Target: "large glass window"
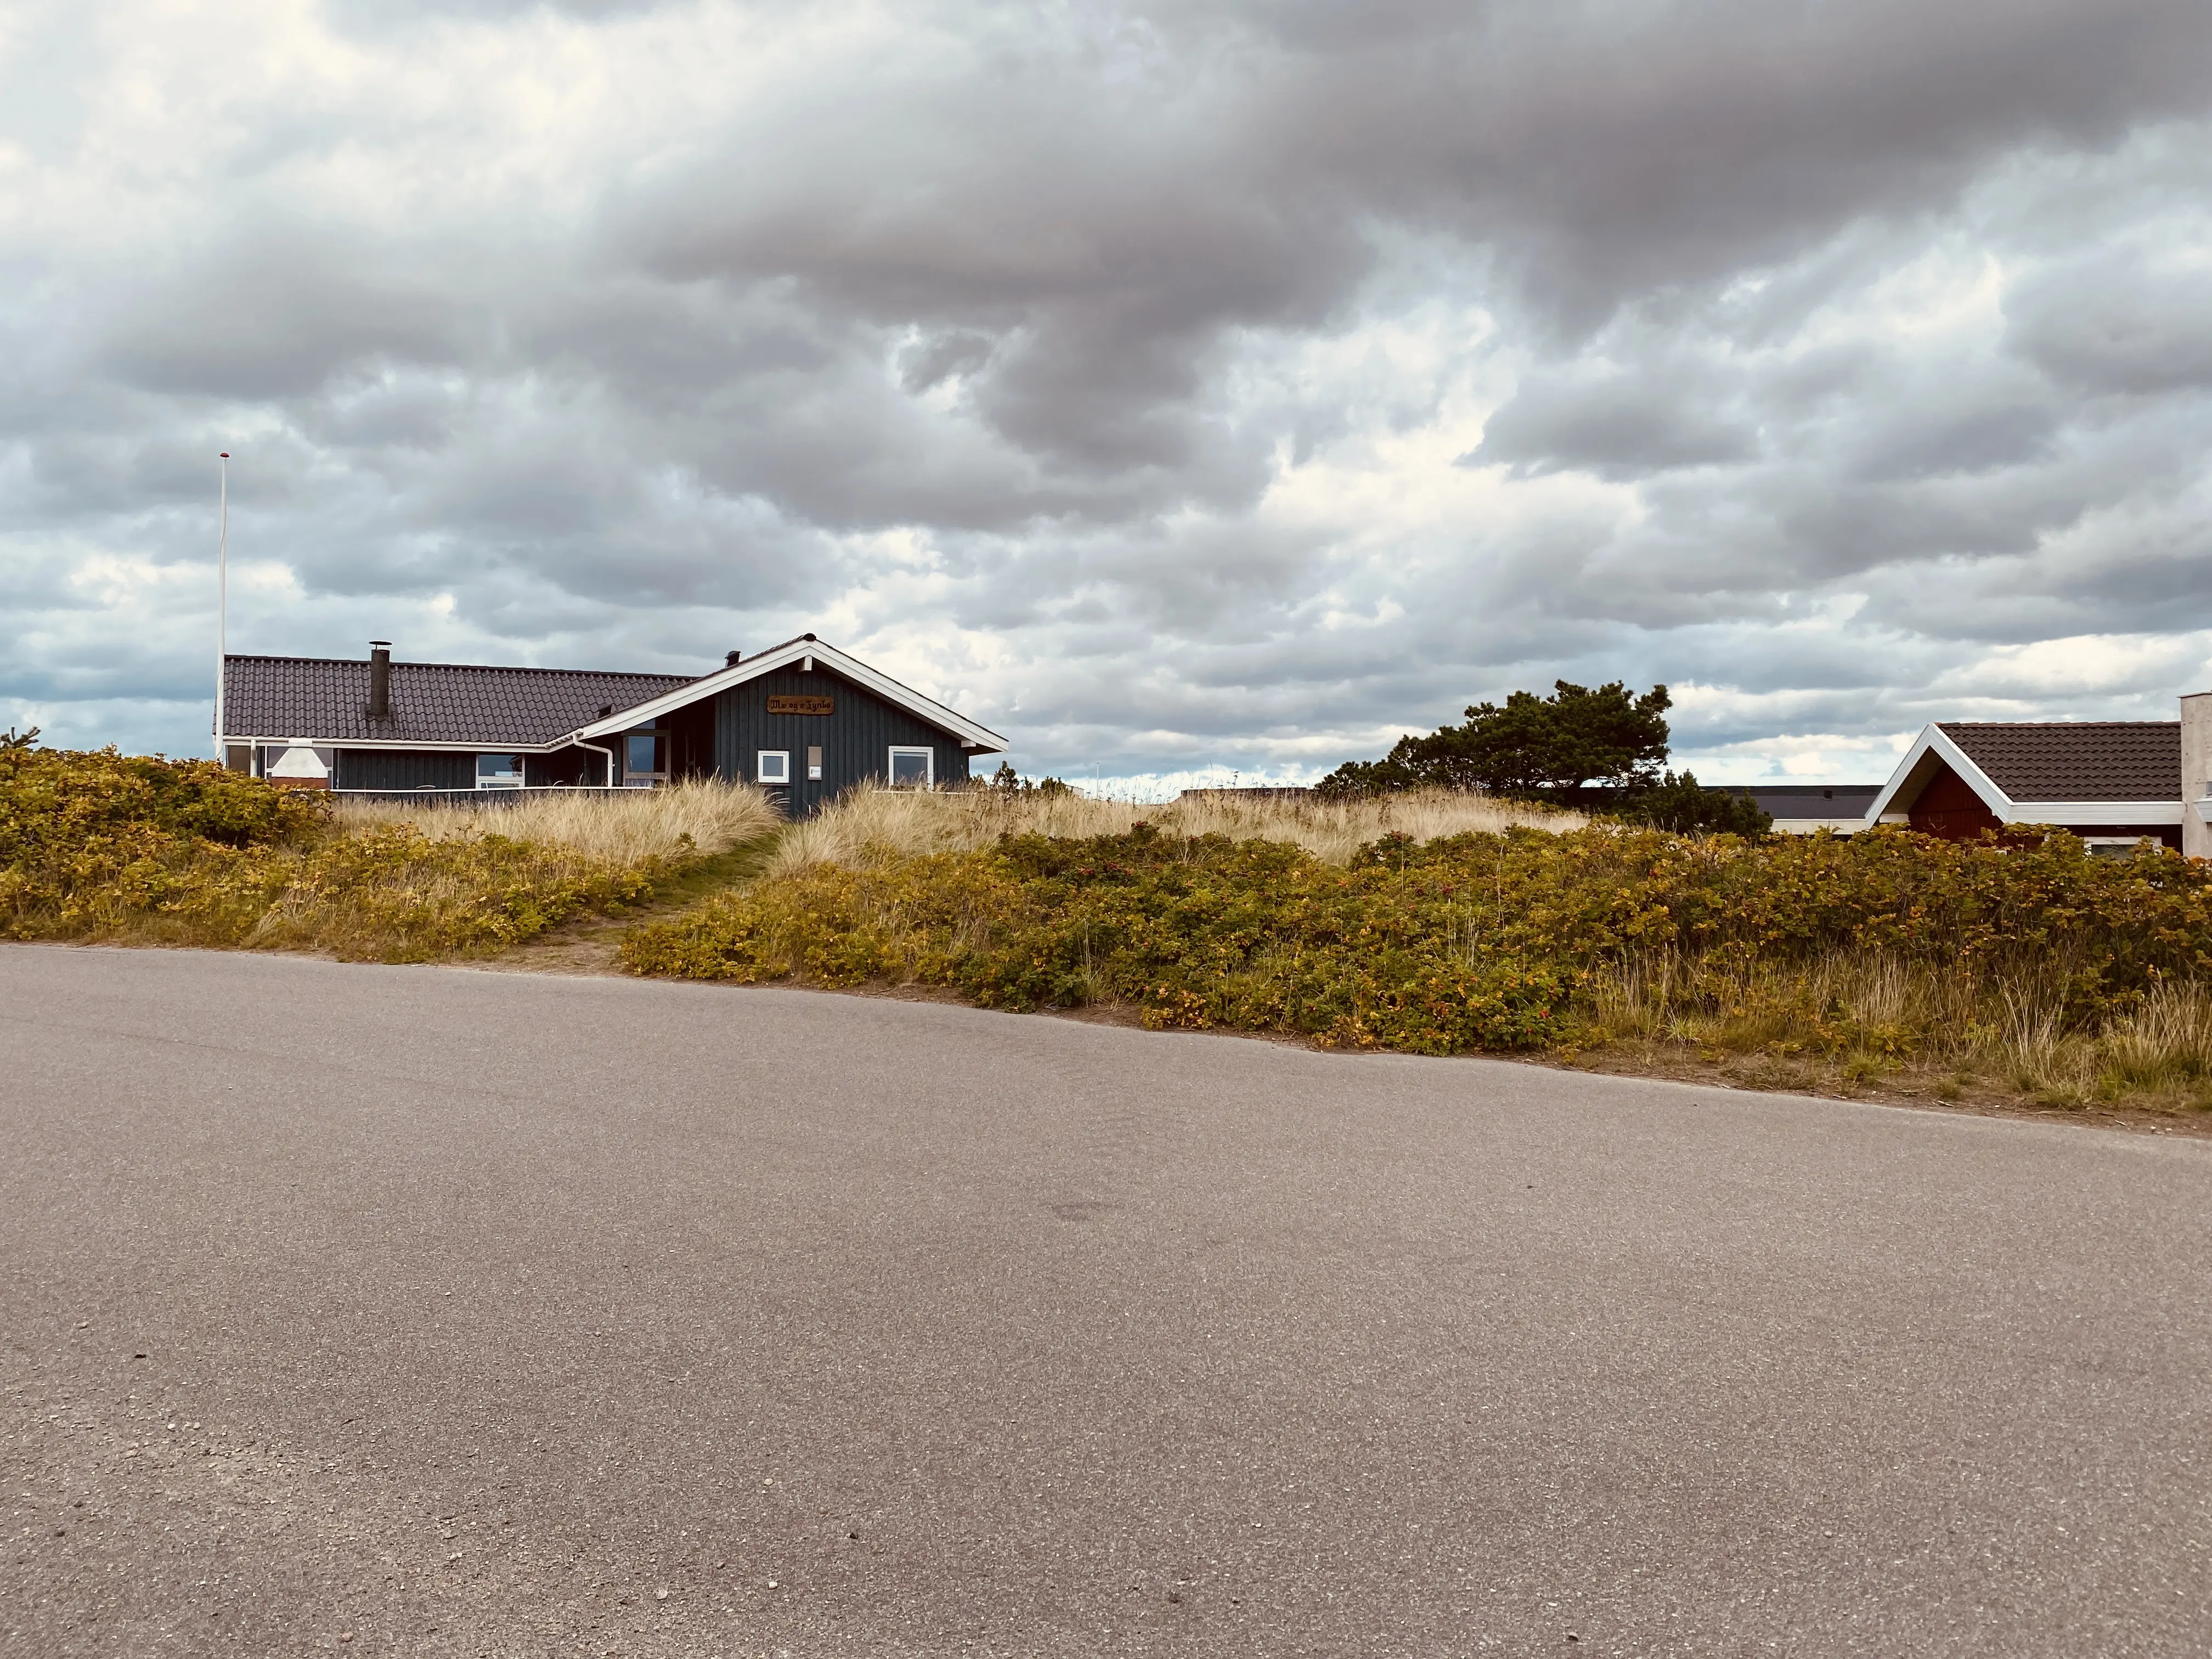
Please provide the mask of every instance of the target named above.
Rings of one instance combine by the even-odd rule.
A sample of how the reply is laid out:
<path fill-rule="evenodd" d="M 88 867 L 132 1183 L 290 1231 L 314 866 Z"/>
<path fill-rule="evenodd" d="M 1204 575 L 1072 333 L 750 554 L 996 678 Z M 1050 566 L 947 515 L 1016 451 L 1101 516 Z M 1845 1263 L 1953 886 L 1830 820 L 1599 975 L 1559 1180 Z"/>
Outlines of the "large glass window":
<path fill-rule="evenodd" d="M 933 750 L 927 748 L 894 746 L 890 750 L 890 782 L 894 788 L 930 788 L 933 784 Z"/>
<path fill-rule="evenodd" d="M 790 755 L 788 750 L 760 750 L 757 756 L 756 781 L 764 785 L 782 785 L 790 782 Z"/>
<path fill-rule="evenodd" d="M 666 778 L 667 734 L 662 731 L 634 731 L 623 736 L 624 783 L 647 787 Z"/>
<path fill-rule="evenodd" d="M 521 788 L 524 782 L 522 758 L 519 756 L 481 754 L 477 757 L 477 788 L 483 789 Z"/>

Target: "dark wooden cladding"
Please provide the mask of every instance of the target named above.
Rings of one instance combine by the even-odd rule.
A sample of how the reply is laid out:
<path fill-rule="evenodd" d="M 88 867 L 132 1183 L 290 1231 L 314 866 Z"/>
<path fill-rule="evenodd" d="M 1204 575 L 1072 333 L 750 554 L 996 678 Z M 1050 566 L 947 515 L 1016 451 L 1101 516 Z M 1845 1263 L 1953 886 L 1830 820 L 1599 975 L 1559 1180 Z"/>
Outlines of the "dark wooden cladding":
<path fill-rule="evenodd" d="M 420 789 L 475 789 L 477 780 L 477 763 L 475 753 L 440 750 L 338 749 L 332 785 L 339 790 L 368 790 L 410 792 Z"/>
<path fill-rule="evenodd" d="M 662 716 L 655 725 L 667 734 L 666 760 L 672 781 L 714 775 L 716 769 L 716 716 L 713 701 L 705 699 L 672 710 Z"/>
<path fill-rule="evenodd" d="M 771 696 L 767 700 L 766 712 L 772 715 L 833 716 L 836 712 L 836 698 L 827 696 Z"/>
<path fill-rule="evenodd" d="M 608 758 L 598 750 L 572 745 L 543 756 L 526 755 L 523 758 L 525 783 L 531 787 L 601 786 L 606 781 Z"/>
<path fill-rule="evenodd" d="M 716 696 L 716 769 L 725 778 L 757 782 L 757 754 L 763 750 L 787 751 L 792 758 L 792 782 L 774 787 L 793 816 L 808 816 L 843 789 L 867 779 L 886 780 L 892 746 L 927 748 L 932 752 L 934 781 L 941 785 L 969 779 L 970 756 L 957 740 L 819 664 L 812 672 L 788 666 L 730 688 Z M 819 714 L 783 712 L 787 699 L 831 704 L 834 713 Z M 807 777 L 809 750 L 821 750 L 823 776 L 817 781 Z"/>
<path fill-rule="evenodd" d="M 1909 815 L 1911 828 L 1920 833 L 1952 840 L 1972 840 L 1984 831 L 2001 829 L 2000 821 L 1965 781 L 1947 765 L 1942 768 L 1913 803 Z"/>

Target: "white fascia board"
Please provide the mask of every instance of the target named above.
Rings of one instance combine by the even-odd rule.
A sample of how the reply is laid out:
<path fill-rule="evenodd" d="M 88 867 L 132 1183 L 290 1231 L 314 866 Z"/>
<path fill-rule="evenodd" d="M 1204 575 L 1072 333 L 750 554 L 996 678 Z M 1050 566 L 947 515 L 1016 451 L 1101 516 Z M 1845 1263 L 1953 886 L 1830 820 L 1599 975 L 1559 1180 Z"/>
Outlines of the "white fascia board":
<path fill-rule="evenodd" d="M 1893 807 L 1893 802 L 1929 756 L 1940 759 L 1960 776 L 2001 823 L 2022 822 L 2019 810 L 1996 784 L 1934 723 L 1923 728 L 1862 820 L 1869 828 L 1881 823 L 1885 814 L 1909 810 L 1911 800 Z"/>
<path fill-rule="evenodd" d="M 290 744 L 359 750 L 422 750 L 473 753 L 547 754 L 571 745 L 571 738 L 564 737 L 548 743 L 390 739 L 363 739 L 347 738 L 289 736 L 229 736 L 221 738 L 222 743 L 261 745 Z"/>
<path fill-rule="evenodd" d="M 2063 826 L 2179 824 L 2183 820 L 2183 804 L 2179 801 L 2072 800 L 2057 802 L 2023 802 L 2014 805 L 2008 823 Z"/>
<path fill-rule="evenodd" d="M 674 690 L 578 729 L 572 736 L 580 738 L 617 734 L 708 696 L 809 657 L 977 750 L 998 753 L 1008 747 L 1006 738 L 818 641 L 799 640 L 703 677 Z"/>

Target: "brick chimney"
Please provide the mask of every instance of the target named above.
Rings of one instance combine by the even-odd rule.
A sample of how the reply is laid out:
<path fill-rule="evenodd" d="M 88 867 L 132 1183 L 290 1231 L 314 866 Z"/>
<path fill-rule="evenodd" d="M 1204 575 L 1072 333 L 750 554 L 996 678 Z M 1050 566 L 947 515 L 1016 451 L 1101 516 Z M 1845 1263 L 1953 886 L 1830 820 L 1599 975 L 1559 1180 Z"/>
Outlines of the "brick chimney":
<path fill-rule="evenodd" d="M 2180 697 L 2181 726 L 2183 851 L 2187 857 L 2212 858 L 2212 825 L 2206 823 L 2204 798 L 2212 792 L 2212 690 Z"/>
<path fill-rule="evenodd" d="M 389 641 L 372 641 L 369 659 L 370 673 L 368 698 L 366 712 L 368 718 L 378 720 L 388 718 L 390 714 L 390 678 L 391 659 Z"/>

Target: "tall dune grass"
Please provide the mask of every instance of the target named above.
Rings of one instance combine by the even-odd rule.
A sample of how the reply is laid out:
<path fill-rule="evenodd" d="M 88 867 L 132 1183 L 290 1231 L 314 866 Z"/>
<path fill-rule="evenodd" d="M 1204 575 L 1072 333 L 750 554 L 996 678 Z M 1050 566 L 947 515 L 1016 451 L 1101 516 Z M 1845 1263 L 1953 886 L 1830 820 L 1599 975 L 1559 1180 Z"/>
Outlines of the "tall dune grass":
<path fill-rule="evenodd" d="M 1263 840 L 1295 844 L 1330 865 L 1348 865 L 1359 847 L 1395 832 L 1419 842 L 1468 831 L 1494 832 L 1517 826 L 1563 833 L 1585 824 L 1582 815 L 1458 792 L 1431 791 L 1349 801 L 1206 795 L 1158 805 L 1101 799 L 1077 793 L 1012 793 L 983 787 L 932 793 L 864 786 L 847 792 L 814 817 L 793 824 L 772 853 L 764 873 L 776 877 L 827 865 L 855 869 L 883 859 L 975 851 L 994 845 L 1002 835 L 1039 835 L 1066 840 L 1126 834 L 1141 822 L 1178 838 L 1217 834 L 1238 841 Z"/>
<path fill-rule="evenodd" d="M 2101 1101 L 2196 1109 L 2212 1105 L 2212 985 L 2191 978 L 2153 984 L 2137 1004 L 2089 1022 L 2069 1014 L 2069 975 L 2048 962 L 1987 970 L 1905 958 L 1891 951 L 1835 945 L 1802 961 L 1686 957 L 1672 949 L 1628 956 L 1593 972 L 1586 994 L 1593 1038 L 1655 1041 L 1735 1055 L 1823 1055 L 1849 1079 L 1869 1079 L 1903 1067 L 1975 1079 L 2052 1106 L 2081 1107 Z"/>
<path fill-rule="evenodd" d="M 720 854 L 779 829 L 784 821 L 766 793 L 754 786 L 694 779 L 659 789 L 513 792 L 480 797 L 432 796 L 420 801 L 337 797 L 334 817 L 339 829 L 351 833 L 402 823 L 412 826 L 434 842 L 490 835 L 566 849 L 613 865 L 641 866 L 653 861 Z"/>

